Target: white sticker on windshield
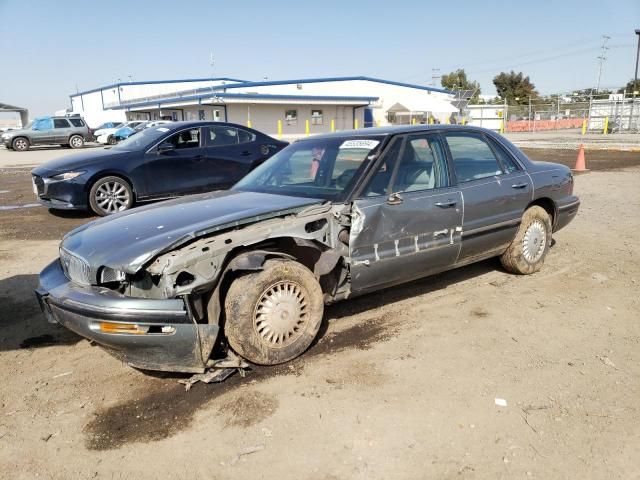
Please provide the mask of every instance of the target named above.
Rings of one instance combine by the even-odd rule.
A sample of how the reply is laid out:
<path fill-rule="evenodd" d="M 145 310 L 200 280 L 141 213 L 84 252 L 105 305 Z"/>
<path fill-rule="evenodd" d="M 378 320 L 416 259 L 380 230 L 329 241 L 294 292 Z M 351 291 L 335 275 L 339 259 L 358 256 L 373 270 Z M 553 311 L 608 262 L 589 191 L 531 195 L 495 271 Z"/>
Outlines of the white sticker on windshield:
<path fill-rule="evenodd" d="M 162 127 L 155 129 L 160 132 L 168 132 L 169 130 L 170 129 L 165 127 Z"/>
<path fill-rule="evenodd" d="M 348 140 L 344 142 L 340 145 L 339 149 L 366 149 L 371 150 L 377 146 L 380 142 L 376 140 L 362 139 L 356 140 Z"/>

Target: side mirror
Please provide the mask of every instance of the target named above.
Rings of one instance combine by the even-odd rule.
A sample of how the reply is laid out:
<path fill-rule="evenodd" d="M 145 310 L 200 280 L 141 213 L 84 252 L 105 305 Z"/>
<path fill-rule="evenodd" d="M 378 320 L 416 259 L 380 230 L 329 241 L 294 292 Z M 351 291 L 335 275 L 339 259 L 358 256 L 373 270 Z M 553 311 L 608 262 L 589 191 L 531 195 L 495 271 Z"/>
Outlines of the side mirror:
<path fill-rule="evenodd" d="M 175 145 L 172 144 L 168 142 L 164 142 L 159 145 L 157 149 L 159 154 L 163 154 L 175 150 Z"/>

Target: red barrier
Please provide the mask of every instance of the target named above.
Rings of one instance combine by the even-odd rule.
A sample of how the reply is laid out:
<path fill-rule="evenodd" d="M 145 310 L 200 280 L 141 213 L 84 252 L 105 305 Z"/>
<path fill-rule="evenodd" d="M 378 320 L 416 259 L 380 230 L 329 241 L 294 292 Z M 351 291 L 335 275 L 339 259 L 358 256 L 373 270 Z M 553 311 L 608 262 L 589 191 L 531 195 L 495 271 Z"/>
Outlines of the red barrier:
<path fill-rule="evenodd" d="M 581 128 L 584 119 L 578 118 L 565 118 L 567 119 L 551 120 L 530 120 L 508 121 L 506 127 L 506 131 L 511 132 L 535 131 L 542 130 L 569 129 L 576 128 Z"/>

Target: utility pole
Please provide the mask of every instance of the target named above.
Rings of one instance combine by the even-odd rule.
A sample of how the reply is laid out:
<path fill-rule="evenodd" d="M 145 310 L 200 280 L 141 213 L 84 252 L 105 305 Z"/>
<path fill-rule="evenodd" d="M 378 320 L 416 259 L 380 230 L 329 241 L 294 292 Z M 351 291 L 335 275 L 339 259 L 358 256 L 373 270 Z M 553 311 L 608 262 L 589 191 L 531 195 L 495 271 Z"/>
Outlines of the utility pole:
<path fill-rule="evenodd" d="M 635 70 L 633 88 L 632 86 L 633 92 L 632 103 L 631 105 L 629 123 L 629 130 L 633 129 L 632 128 L 633 116 L 635 104 L 636 97 L 638 89 L 638 67 L 640 56 L 640 29 L 635 29 L 635 33 L 638 37 L 637 51 L 636 56 Z"/>
<path fill-rule="evenodd" d="M 599 91 L 601 77 L 603 66 L 604 61 L 606 61 L 606 51 L 610 48 L 606 46 L 608 41 L 611 37 L 607 35 L 602 35 L 603 40 L 601 48 L 602 52 L 600 56 L 597 57 L 599 60 L 598 76 L 597 80 L 596 95 Z"/>
<path fill-rule="evenodd" d="M 436 80 L 441 78 L 441 76 L 437 73 L 441 70 L 438 68 L 432 68 L 432 81 L 431 85 L 434 86 L 436 86 Z"/>

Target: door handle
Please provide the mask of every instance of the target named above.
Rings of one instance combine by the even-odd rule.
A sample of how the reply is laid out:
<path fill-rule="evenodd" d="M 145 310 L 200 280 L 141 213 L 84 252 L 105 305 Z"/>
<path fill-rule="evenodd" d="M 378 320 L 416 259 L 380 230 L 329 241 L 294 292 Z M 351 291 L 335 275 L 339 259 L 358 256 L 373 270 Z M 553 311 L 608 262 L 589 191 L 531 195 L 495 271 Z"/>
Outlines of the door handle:
<path fill-rule="evenodd" d="M 243 156 L 248 156 L 252 153 L 249 151 L 244 151 L 240 154 Z"/>
<path fill-rule="evenodd" d="M 444 236 L 448 235 L 449 231 L 448 229 L 442 229 L 444 230 L 436 231 L 433 234 L 434 239 L 435 238 L 440 236 Z"/>
<path fill-rule="evenodd" d="M 457 203 L 458 202 L 451 200 L 449 200 L 445 202 L 436 202 L 435 205 L 441 208 L 449 208 L 454 207 Z"/>
<path fill-rule="evenodd" d="M 193 160 L 199 161 L 203 161 L 205 158 L 205 156 L 203 155 L 197 155 L 193 157 L 195 159 Z"/>
<path fill-rule="evenodd" d="M 528 184 L 526 183 L 519 183 L 521 184 L 516 184 L 512 185 L 512 188 L 517 189 L 521 189 L 527 187 Z"/>
<path fill-rule="evenodd" d="M 388 198 L 387 200 L 387 204 L 392 205 L 396 205 L 400 204 L 404 201 L 399 193 L 391 193 Z"/>

